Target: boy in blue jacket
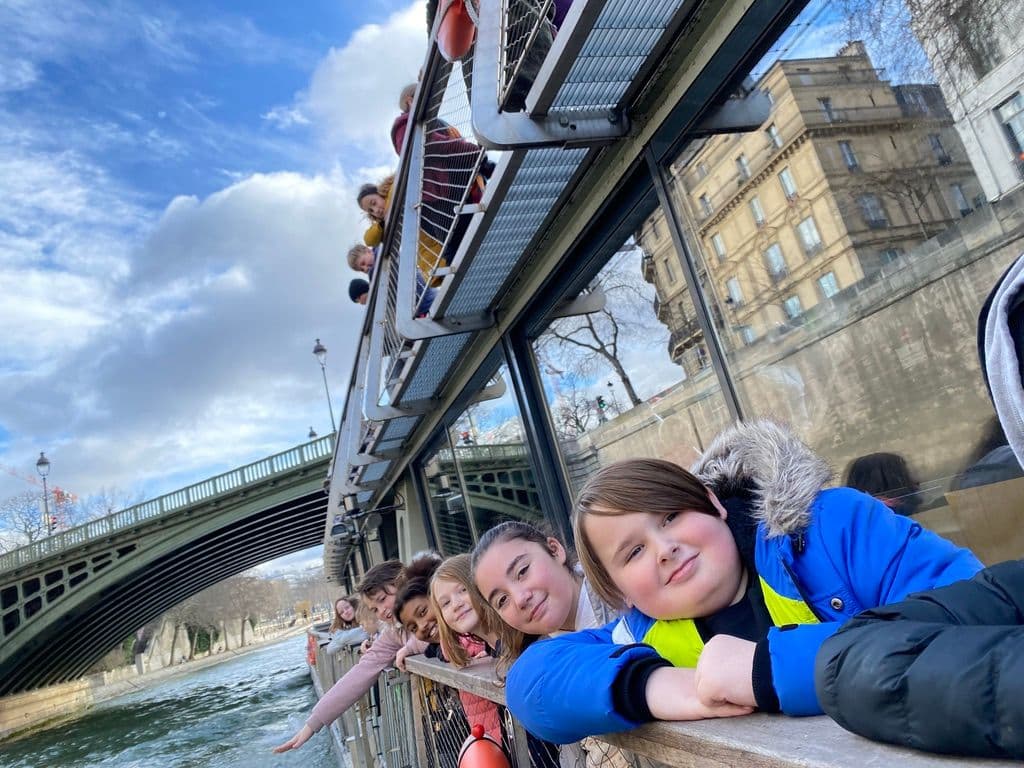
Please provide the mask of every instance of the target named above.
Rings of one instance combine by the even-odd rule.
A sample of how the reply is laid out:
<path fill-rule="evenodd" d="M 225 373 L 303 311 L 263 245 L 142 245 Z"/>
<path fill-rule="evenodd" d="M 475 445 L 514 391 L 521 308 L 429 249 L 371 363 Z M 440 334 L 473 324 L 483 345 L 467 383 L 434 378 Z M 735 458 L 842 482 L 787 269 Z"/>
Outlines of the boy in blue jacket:
<path fill-rule="evenodd" d="M 889 510 L 883 503 L 849 488 L 822 489 L 831 476 L 827 466 L 793 435 L 775 424 L 761 421 L 736 424 L 717 438 L 691 473 L 667 461 L 629 460 L 602 468 L 589 481 L 578 497 L 573 528 L 581 563 L 594 591 L 607 603 L 627 609 L 622 619 L 600 629 L 569 634 L 534 643 L 512 667 L 507 680 L 507 705 L 532 734 L 559 743 L 630 728 L 654 719 L 681 720 L 743 713 L 758 709 L 796 715 L 821 714 L 814 687 L 814 661 L 818 648 L 844 621 L 865 609 L 897 601 L 914 592 L 972 577 L 983 566 L 973 555 Z"/>

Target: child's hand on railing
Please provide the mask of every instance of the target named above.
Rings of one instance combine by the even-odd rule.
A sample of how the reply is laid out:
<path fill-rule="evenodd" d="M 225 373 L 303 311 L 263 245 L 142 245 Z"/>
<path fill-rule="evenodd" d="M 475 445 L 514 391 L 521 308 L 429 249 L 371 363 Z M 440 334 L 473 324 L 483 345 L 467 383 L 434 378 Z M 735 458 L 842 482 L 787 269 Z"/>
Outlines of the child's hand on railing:
<path fill-rule="evenodd" d="M 373 637 L 369 637 L 361 643 L 359 647 L 359 653 L 365 653 L 371 648 L 373 641 Z"/>
<path fill-rule="evenodd" d="M 695 675 L 696 694 L 702 703 L 709 706 L 729 704 L 751 707 L 756 707 L 752 678 L 753 663 L 756 643 L 728 635 L 716 635 L 706 643 L 697 664 Z"/>
<path fill-rule="evenodd" d="M 696 673 L 694 669 L 670 667 L 663 667 L 654 671 L 648 679 L 646 689 L 647 704 L 653 716 L 658 720 L 681 721 L 737 716 L 749 714 L 753 711 L 753 707 L 729 703 L 707 704 L 698 697 L 696 686 Z"/>
<path fill-rule="evenodd" d="M 406 670 L 405 660 L 408 655 L 411 655 L 412 651 L 407 647 L 404 646 L 397 651 L 395 659 L 395 665 L 400 671 L 405 672 Z"/>

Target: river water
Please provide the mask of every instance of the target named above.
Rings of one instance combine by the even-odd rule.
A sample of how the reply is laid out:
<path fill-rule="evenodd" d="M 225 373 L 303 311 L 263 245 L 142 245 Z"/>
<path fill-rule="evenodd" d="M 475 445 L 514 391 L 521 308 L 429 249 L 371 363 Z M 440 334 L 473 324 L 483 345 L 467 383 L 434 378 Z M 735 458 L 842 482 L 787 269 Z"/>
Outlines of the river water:
<path fill-rule="evenodd" d="M 158 682 L 151 687 L 102 703 L 76 720 L 0 746 L 0 768 L 189 768 L 207 766 L 218 768 L 253 768 L 299 766 L 306 768 L 336 768 L 325 728 L 299 750 L 276 756 L 270 748 L 287 740 L 303 723 L 316 699 L 305 662 L 305 635 L 299 635 L 211 667 Z"/>

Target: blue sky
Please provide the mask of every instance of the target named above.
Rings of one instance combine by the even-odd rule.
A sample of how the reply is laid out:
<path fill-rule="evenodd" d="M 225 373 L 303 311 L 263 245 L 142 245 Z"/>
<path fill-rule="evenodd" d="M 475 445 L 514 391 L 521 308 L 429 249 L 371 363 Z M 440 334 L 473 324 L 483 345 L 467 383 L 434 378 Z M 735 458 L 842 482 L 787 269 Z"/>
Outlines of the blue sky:
<path fill-rule="evenodd" d="M 329 347 L 328 368 L 337 413 L 349 374 L 362 310 L 347 301 L 345 253 L 366 227 L 353 201 L 357 184 L 381 177 L 397 161 L 387 136 L 401 87 L 415 77 L 427 48 L 423 3 L 386 0 L 280 3 L 5 0 L 0 10 L 0 255 L 0 464 L 31 475 L 40 449 L 52 460 L 51 480 L 82 496 L 108 488 L 156 495 L 304 441 L 310 425 L 323 435 L 329 428 L 319 368 L 310 351 L 317 336 Z M 31 488 L 8 473 L 0 473 L 0 498 Z"/>

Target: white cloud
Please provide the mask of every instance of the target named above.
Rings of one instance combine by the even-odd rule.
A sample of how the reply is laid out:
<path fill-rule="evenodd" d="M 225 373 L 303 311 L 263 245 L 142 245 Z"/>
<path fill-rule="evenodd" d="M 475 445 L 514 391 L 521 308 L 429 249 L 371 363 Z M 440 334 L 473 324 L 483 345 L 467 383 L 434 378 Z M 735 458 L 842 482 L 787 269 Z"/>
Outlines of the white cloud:
<path fill-rule="evenodd" d="M 311 423 L 322 434 L 328 432 L 326 406 L 317 364 L 310 351 L 317 336 L 330 348 L 328 370 L 335 396 L 343 392 L 364 311 L 346 299 L 344 253 L 361 224 L 347 180 L 282 173 L 252 176 L 203 200 L 180 196 L 167 207 L 153 231 L 132 256 L 131 273 L 103 285 L 72 272 L 22 268 L 21 299 L 8 311 L 26 314 L 17 329 L 26 346 L 3 354 L 20 354 L 23 364 L 0 371 L 0 402 L 20 404 L 0 415 L 0 424 L 13 435 L 0 461 L 16 465 L 43 446 L 62 485 L 82 495 L 104 486 L 163 491 L 302 442 Z M 75 343 L 60 347 L 54 337 L 41 344 L 38 328 L 76 329 Z"/>
<path fill-rule="evenodd" d="M 261 118 L 276 125 L 278 127 L 285 130 L 297 125 L 301 126 L 310 124 L 309 119 L 296 107 L 277 106 L 262 115 Z"/>
<path fill-rule="evenodd" d="M 333 48 L 318 64 L 307 90 L 296 98 L 296 108 L 317 127 L 330 149 L 354 146 L 376 154 L 381 162 L 395 157 L 390 141 L 389 128 L 398 111 L 398 96 L 403 87 L 416 79 L 424 60 L 427 40 L 424 3 L 419 0 L 405 10 L 395 13 L 382 23 L 361 27 L 342 48 Z"/>

